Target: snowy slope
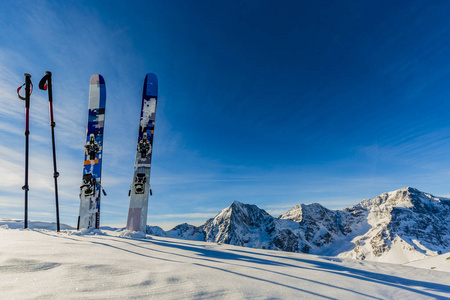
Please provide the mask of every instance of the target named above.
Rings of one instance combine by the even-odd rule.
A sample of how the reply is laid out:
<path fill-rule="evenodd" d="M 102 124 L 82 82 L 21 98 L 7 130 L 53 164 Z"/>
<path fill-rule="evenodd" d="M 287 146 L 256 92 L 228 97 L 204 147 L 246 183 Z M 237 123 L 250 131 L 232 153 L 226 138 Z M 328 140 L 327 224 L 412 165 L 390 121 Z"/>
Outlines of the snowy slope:
<path fill-rule="evenodd" d="M 407 263 L 406 266 L 410 266 L 418 268 L 430 269 L 435 270 L 449 272 L 450 274 L 450 253 L 445 253 L 447 254 L 444 254 L 419 260 Z"/>
<path fill-rule="evenodd" d="M 326 257 L 297 253 L 253 249 L 221 244 L 157 237 L 135 239 L 120 236 L 121 232 L 106 230 L 92 234 L 82 235 L 73 230 L 65 230 L 60 233 L 43 229 L 8 229 L 11 221 L 3 221 L 3 226 L 0 230 L 0 295 L 2 299 L 22 299 L 39 298 L 52 299 L 111 298 L 194 299 L 446 299 L 450 296 L 449 273 L 397 265 Z"/>

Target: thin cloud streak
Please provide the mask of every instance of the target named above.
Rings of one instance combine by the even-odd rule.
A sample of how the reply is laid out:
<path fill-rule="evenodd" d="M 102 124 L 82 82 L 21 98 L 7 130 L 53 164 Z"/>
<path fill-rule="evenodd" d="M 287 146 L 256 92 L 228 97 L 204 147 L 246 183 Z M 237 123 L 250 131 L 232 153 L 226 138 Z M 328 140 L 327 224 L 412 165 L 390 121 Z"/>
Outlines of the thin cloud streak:
<path fill-rule="evenodd" d="M 188 213 L 184 214 L 173 214 L 153 215 L 149 214 L 149 218 L 156 219 L 174 219 L 172 218 L 179 219 L 205 219 L 205 221 L 208 219 L 212 218 L 216 215 L 215 214 L 209 213 Z"/>

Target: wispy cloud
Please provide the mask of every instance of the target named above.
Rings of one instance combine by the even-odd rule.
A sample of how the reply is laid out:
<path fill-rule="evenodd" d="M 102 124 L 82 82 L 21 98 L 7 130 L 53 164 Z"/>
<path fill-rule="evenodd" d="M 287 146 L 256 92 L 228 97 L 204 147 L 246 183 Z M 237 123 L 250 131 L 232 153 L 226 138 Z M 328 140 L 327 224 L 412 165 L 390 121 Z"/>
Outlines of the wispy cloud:
<path fill-rule="evenodd" d="M 167 214 L 155 215 L 151 215 L 149 216 L 153 219 L 174 219 L 172 218 L 181 219 L 187 219 L 185 220 L 194 219 L 205 219 L 205 221 L 210 218 L 215 216 L 215 214 L 209 213 L 188 213 L 184 214 Z"/>

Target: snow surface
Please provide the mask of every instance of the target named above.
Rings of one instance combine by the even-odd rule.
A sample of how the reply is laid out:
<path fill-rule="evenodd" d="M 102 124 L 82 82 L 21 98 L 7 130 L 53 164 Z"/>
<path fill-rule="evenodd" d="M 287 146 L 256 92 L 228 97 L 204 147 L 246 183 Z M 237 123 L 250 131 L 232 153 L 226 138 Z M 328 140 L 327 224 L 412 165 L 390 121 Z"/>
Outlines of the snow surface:
<path fill-rule="evenodd" d="M 2 299 L 18 299 L 41 298 L 50 299 L 97 298 L 214 299 L 450 299 L 450 273 L 430 269 L 341 258 L 247 248 L 221 244 L 140 235 L 120 229 L 104 228 L 100 230 L 79 232 L 68 228 L 58 233 L 49 229 L 53 225 L 40 222 L 30 222 L 31 229 L 20 229 L 21 221 L 2 219 L 0 223 L 0 295 Z M 446 256 L 441 257 L 447 264 Z"/>
<path fill-rule="evenodd" d="M 448 272 L 450 273 L 450 253 L 446 253 L 441 255 L 424 259 L 419 260 L 405 264 L 405 265 L 414 267 L 419 268 L 429 269 Z"/>

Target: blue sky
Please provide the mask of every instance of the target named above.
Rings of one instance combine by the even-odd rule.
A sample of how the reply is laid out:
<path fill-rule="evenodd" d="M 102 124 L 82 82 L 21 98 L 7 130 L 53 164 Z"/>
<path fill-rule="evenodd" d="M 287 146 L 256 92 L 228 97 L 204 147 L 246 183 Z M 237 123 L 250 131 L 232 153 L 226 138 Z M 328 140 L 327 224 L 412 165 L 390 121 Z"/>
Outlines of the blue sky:
<path fill-rule="evenodd" d="M 252 1 L 29 1 L 25 3 L 6 0 L 0 13 L 0 218 L 23 218 L 24 124 L 24 106 L 14 92 L 23 82 L 23 73 L 30 73 L 36 88 L 31 98 L 30 183 L 29 217 L 33 220 L 51 221 L 55 219 L 50 136 L 47 95 L 36 87 L 46 70 L 53 72 L 53 85 L 62 222 L 75 226 L 78 213 L 90 76 L 99 73 L 106 79 L 107 95 L 102 183 L 108 194 L 102 201 L 101 224 L 125 226 L 129 201 L 128 190 L 132 179 L 143 81 L 146 73 L 153 72 L 159 77 L 159 90 L 151 181 L 153 193 L 149 203 L 149 224 L 166 228 L 184 222 L 199 225 L 235 200 L 256 205 L 277 216 L 297 204 L 317 202 L 331 209 L 343 208 L 385 192 L 409 186 L 437 195 L 450 195 L 450 39 L 450 3 L 445 1 Z"/>

